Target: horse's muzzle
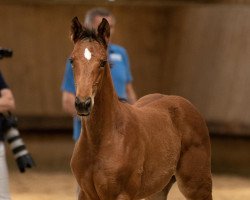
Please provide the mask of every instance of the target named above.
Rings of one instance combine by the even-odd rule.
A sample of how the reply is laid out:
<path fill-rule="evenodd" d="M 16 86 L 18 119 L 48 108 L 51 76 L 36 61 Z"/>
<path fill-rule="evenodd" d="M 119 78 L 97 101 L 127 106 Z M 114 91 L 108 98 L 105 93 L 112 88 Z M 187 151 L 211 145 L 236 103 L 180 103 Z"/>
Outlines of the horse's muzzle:
<path fill-rule="evenodd" d="M 92 101 L 91 97 L 84 98 L 82 101 L 79 97 L 76 97 L 75 102 L 75 107 L 77 111 L 77 114 L 81 116 L 88 116 L 90 114 L 92 105 Z"/>

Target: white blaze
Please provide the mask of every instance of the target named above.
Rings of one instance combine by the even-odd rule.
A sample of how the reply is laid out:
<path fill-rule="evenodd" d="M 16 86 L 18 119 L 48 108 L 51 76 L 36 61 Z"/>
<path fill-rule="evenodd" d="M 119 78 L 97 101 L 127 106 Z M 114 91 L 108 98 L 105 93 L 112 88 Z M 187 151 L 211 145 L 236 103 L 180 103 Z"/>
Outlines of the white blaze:
<path fill-rule="evenodd" d="M 85 47 L 84 56 L 87 60 L 90 60 L 92 56 L 91 53 L 87 47 L 86 49 Z"/>

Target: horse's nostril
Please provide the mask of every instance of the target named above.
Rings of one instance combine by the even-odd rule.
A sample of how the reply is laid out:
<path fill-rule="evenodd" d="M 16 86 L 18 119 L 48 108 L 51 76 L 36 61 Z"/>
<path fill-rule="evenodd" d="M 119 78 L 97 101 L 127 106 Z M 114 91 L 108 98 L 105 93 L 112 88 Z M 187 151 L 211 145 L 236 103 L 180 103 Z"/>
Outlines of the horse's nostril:
<path fill-rule="evenodd" d="M 79 109 L 82 109 L 83 108 L 81 100 L 77 97 L 76 96 L 75 103 L 75 107 Z"/>
<path fill-rule="evenodd" d="M 92 105 L 92 101 L 90 97 L 84 98 L 86 99 L 82 100 L 78 97 L 76 97 L 75 102 L 75 106 L 78 113 L 89 113 Z"/>
<path fill-rule="evenodd" d="M 75 104 L 79 104 L 80 100 L 77 96 L 75 99 Z"/>
<path fill-rule="evenodd" d="M 91 98 L 89 97 L 85 100 L 84 105 L 85 109 L 88 109 L 91 105 Z"/>

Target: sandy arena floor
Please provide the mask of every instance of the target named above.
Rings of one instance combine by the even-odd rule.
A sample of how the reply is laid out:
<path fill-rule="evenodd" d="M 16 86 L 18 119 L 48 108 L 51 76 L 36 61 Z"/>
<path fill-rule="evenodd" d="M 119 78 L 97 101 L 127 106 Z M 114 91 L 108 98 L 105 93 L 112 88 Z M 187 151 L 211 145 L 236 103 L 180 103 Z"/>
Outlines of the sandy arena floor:
<path fill-rule="evenodd" d="M 70 172 L 69 164 L 74 144 L 71 137 L 71 132 L 66 134 L 57 134 L 53 133 L 28 134 L 24 135 L 25 141 L 37 165 L 36 167 L 28 171 L 24 174 L 20 174 L 17 169 L 13 156 L 8 147 L 7 159 L 10 170 L 10 184 L 12 196 L 12 200 L 76 200 L 76 183 L 74 178 Z M 212 169 L 218 173 L 216 174 L 248 174 L 248 178 L 242 178 L 245 176 L 214 175 L 213 180 L 213 194 L 214 200 L 250 200 L 250 159 L 249 155 L 250 149 L 250 139 L 224 138 L 212 138 Z M 169 194 L 169 200 L 185 200 L 179 191 L 176 184 L 175 184 Z"/>
<path fill-rule="evenodd" d="M 61 173 L 43 172 L 45 173 L 28 171 L 27 173 L 23 174 L 16 172 L 10 172 L 10 184 L 12 195 L 12 200 L 72 200 L 76 200 L 75 192 L 76 184 L 73 177 L 70 173 L 66 173 L 60 172 Z M 243 178 L 234 176 L 214 176 L 213 181 L 213 194 L 214 200 L 250 200 L 250 179 Z M 180 193 L 177 188 L 176 183 L 172 189 L 169 196 L 169 200 L 184 200 L 184 197 Z"/>

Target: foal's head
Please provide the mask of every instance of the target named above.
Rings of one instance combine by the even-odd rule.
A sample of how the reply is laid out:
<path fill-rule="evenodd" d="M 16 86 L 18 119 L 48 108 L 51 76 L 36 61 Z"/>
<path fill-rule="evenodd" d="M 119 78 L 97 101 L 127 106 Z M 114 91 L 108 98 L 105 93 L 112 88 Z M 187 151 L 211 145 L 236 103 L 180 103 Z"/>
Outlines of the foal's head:
<path fill-rule="evenodd" d="M 74 47 L 71 56 L 70 60 L 72 64 L 76 88 L 76 96 L 75 105 L 78 115 L 85 116 L 89 115 L 94 104 L 94 98 L 98 89 L 99 89 L 101 84 L 103 75 L 104 73 L 104 69 L 107 65 L 107 42 L 109 38 L 110 34 L 110 28 L 107 20 L 104 18 L 98 27 L 97 31 L 88 29 L 82 26 L 76 16 L 72 21 L 71 32 L 72 30 L 72 39 L 74 43 Z"/>

